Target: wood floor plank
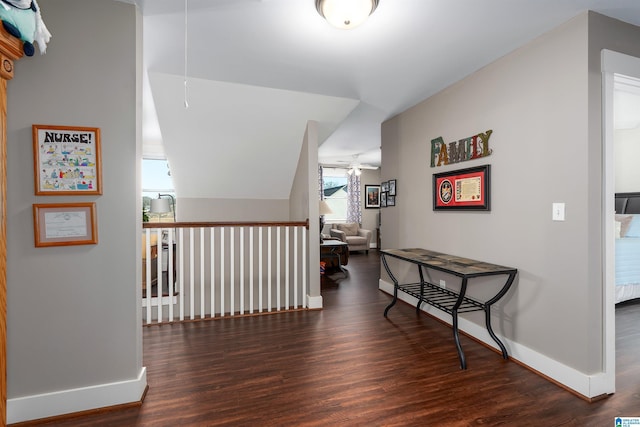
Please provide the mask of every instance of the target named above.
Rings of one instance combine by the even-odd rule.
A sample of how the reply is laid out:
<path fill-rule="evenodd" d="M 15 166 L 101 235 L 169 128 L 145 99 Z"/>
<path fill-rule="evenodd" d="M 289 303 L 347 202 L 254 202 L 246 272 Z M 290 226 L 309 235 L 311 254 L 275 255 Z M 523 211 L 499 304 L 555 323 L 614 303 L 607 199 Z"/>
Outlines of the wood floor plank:
<path fill-rule="evenodd" d="M 464 336 L 461 340 L 468 361 L 468 370 L 461 371 L 450 328 L 402 303 L 397 304 L 385 319 L 382 313 L 391 298 L 378 290 L 379 260 L 377 252 L 352 254 L 349 261 L 349 278 L 338 274 L 322 280 L 323 310 L 238 318 L 144 328 L 144 363 L 150 388 L 141 407 L 39 424 L 65 426 L 334 426 L 600 426 L 613 425 L 614 416 L 640 416 L 640 304 L 626 304 L 617 310 L 617 375 L 617 393 L 599 402 L 589 403 L 513 362 L 503 360 L 499 354 Z"/>

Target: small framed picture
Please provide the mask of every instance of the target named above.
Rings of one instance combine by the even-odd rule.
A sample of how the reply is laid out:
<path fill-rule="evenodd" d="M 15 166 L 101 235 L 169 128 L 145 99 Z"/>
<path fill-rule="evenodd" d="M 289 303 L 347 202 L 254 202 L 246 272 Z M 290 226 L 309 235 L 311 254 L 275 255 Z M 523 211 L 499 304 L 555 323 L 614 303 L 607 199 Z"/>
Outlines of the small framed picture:
<path fill-rule="evenodd" d="M 32 127 L 35 195 L 101 195 L 101 162 L 100 129 L 89 127 L 42 125 L 34 124 Z"/>
<path fill-rule="evenodd" d="M 381 183 L 381 191 L 384 192 L 388 192 L 389 190 L 389 182 L 387 181 Z"/>
<path fill-rule="evenodd" d="M 380 208 L 380 185 L 365 185 L 365 209 L 376 208 Z"/>
<path fill-rule="evenodd" d="M 387 192 L 381 192 L 380 199 L 380 207 L 387 207 Z"/>
<path fill-rule="evenodd" d="M 394 179 L 388 181 L 388 195 L 391 196 L 396 196 L 396 179 Z"/>
<path fill-rule="evenodd" d="M 391 195 L 389 194 L 387 197 L 387 206 L 395 206 L 395 197 L 397 196 Z"/>
<path fill-rule="evenodd" d="M 97 233 L 97 226 L 95 202 L 69 203 L 33 204 L 34 234 L 36 247 L 80 245 L 97 244 L 98 240 Z"/>

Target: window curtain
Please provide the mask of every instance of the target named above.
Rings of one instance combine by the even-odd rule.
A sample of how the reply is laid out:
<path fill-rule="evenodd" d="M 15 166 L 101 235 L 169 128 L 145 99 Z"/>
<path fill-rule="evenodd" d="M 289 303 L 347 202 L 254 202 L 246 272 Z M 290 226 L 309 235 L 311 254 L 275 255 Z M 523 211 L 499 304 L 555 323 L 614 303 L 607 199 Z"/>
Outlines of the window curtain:
<path fill-rule="evenodd" d="M 362 222 L 361 202 L 360 179 L 361 178 L 354 173 L 348 175 L 347 192 L 347 222 L 361 224 Z"/>
<path fill-rule="evenodd" d="M 318 184 L 319 196 L 319 200 L 323 200 L 324 198 L 324 193 L 323 174 L 323 168 L 320 164 L 318 167 Z"/>

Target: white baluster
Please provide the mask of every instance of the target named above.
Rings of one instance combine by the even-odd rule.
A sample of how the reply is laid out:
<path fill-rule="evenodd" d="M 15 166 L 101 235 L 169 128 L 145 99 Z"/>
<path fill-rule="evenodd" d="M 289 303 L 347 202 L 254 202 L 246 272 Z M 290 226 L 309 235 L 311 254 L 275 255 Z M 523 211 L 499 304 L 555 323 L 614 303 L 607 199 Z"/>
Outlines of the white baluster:
<path fill-rule="evenodd" d="M 259 307 L 258 311 L 261 312 L 263 311 L 263 238 L 262 227 L 258 227 L 259 239 L 259 253 L 258 257 L 259 267 L 259 284 L 258 288 L 259 296 Z"/>
<path fill-rule="evenodd" d="M 220 316 L 223 317 L 225 316 L 225 285 L 226 287 L 224 272 L 225 271 L 224 258 L 225 249 L 224 244 L 225 228 L 221 226 L 220 231 L 220 292 Z"/>
<path fill-rule="evenodd" d="M 279 312 L 281 308 L 281 228 L 277 226 L 276 231 L 276 308 Z"/>
<path fill-rule="evenodd" d="M 190 227 L 189 232 L 190 245 L 189 268 L 189 276 L 190 280 L 189 284 L 190 294 L 190 319 L 194 321 L 195 315 L 195 271 L 194 273 L 195 268 L 194 264 L 195 260 L 195 254 L 194 229 Z"/>
<path fill-rule="evenodd" d="M 205 318 L 206 309 L 205 308 L 205 229 L 201 227 L 200 230 L 200 318 Z"/>
<path fill-rule="evenodd" d="M 254 276 L 253 278 L 254 270 L 254 241 L 253 237 L 254 233 L 254 227 L 250 227 L 249 232 L 249 313 L 253 314 L 254 308 Z"/>
<path fill-rule="evenodd" d="M 294 309 L 299 307 L 298 306 L 298 261 L 299 257 L 298 252 L 298 229 L 297 226 L 294 230 L 294 255 L 295 253 L 294 260 L 294 303 L 293 305 Z"/>
<path fill-rule="evenodd" d="M 215 317 L 215 239 L 214 226 L 210 230 L 210 304 L 211 318 Z"/>
<path fill-rule="evenodd" d="M 239 282 L 239 294 L 240 292 L 239 313 L 240 315 L 244 314 L 244 253 L 244 227 L 240 227 L 240 235 L 239 240 L 240 244 L 239 255 L 240 260 L 239 275 L 240 275 Z"/>
<path fill-rule="evenodd" d="M 180 321 L 184 321 L 185 296 L 184 285 L 184 273 L 185 269 L 184 254 L 184 229 L 180 227 L 179 232 L 179 242 L 178 242 L 180 266 L 179 271 L 179 295 Z"/>

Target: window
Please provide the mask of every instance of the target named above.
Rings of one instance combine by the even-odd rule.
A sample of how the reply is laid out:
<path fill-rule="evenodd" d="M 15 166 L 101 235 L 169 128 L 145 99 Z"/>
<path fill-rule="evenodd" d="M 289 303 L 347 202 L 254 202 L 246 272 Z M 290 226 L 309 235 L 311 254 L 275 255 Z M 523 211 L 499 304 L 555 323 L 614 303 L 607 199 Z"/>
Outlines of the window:
<path fill-rule="evenodd" d="M 324 199 L 334 213 L 325 215 L 325 222 L 329 223 L 334 222 L 346 222 L 347 216 L 347 174 L 346 169 L 330 168 L 323 168 L 323 187 Z"/>
<path fill-rule="evenodd" d="M 142 185 L 143 207 L 143 221 L 149 220 L 156 222 L 173 222 L 175 219 L 175 206 L 172 207 L 172 212 L 164 213 L 150 213 L 150 200 L 157 198 L 160 193 L 166 198 L 172 197 L 175 203 L 175 194 L 173 182 L 171 176 L 169 165 L 166 159 L 142 159 Z"/>

